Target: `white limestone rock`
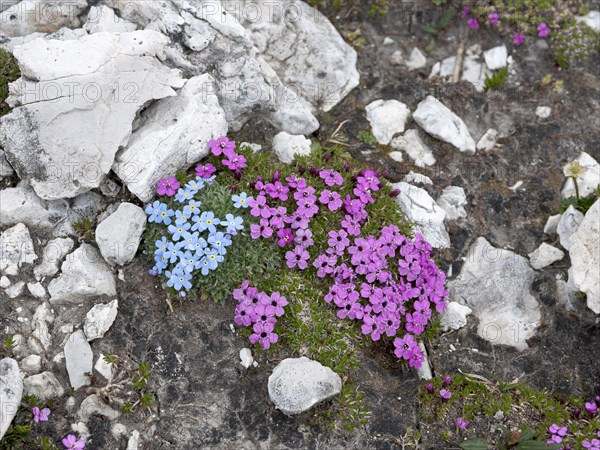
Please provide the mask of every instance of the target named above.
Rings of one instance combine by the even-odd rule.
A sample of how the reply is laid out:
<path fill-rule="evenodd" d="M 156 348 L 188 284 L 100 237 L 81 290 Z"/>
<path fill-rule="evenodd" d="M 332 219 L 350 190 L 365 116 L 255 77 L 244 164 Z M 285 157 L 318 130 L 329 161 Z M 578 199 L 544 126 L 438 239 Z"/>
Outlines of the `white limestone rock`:
<path fill-rule="evenodd" d="M 587 212 L 583 220 L 575 233 L 571 236 L 569 253 L 570 255 L 572 266 L 570 281 L 572 280 L 575 287 L 587 295 L 587 306 L 596 314 L 600 314 L 600 200 L 597 200 Z"/>
<path fill-rule="evenodd" d="M 463 70 L 461 74 L 461 81 L 467 81 L 472 84 L 477 92 L 483 92 L 485 84 L 485 77 L 491 73 L 478 57 L 466 55 L 463 61 Z M 440 77 L 449 82 L 453 75 L 456 62 L 456 56 L 451 56 L 433 65 L 429 78 Z"/>
<path fill-rule="evenodd" d="M 48 211 L 46 202 L 40 199 L 30 186 L 26 182 L 21 182 L 15 187 L 0 190 L 0 226 L 4 227 L 12 226 L 22 222 L 29 227 L 51 227 L 50 212 Z"/>
<path fill-rule="evenodd" d="M 91 416 L 96 415 L 107 417 L 110 421 L 118 419 L 120 416 L 120 412 L 111 408 L 96 394 L 92 394 L 85 398 L 82 402 L 78 411 L 78 417 L 81 422 L 87 422 Z"/>
<path fill-rule="evenodd" d="M 62 274 L 51 281 L 48 287 L 51 304 L 76 303 L 86 299 L 102 296 L 116 296 L 116 282 L 112 272 L 97 249 L 89 244 L 84 243 L 72 253 L 68 255 L 61 267 Z"/>
<path fill-rule="evenodd" d="M 25 358 L 21 360 L 20 365 L 23 372 L 27 374 L 34 374 L 38 373 L 41 369 L 41 357 L 38 355 L 30 355 Z"/>
<path fill-rule="evenodd" d="M 128 441 L 126 450 L 138 450 L 139 446 L 140 438 L 140 434 L 138 430 L 133 430 L 130 437 Z"/>
<path fill-rule="evenodd" d="M 466 194 L 462 187 L 454 186 L 447 186 L 443 191 L 436 203 L 446 212 L 446 219 L 450 221 L 455 221 L 468 216 L 464 208 L 467 204 Z"/>
<path fill-rule="evenodd" d="M 248 348 L 244 348 L 240 350 L 239 355 L 240 359 L 240 363 L 243 367 L 247 369 L 251 366 L 254 361 L 251 350 Z"/>
<path fill-rule="evenodd" d="M 433 185 L 433 184 L 432 180 L 428 177 L 424 175 L 415 172 L 411 170 L 403 179 L 403 181 L 410 184 L 414 184 Z"/>
<path fill-rule="evenodd" d="M 526 258 L 507 250 L 495 248 L 485 238 L 479 237 L 469 250 L 465 262 L 457 278 L 448 282 L 448 287 L 451 297 L 455 301 L 468 306 L 479 320 L 477 331 L 478 335 L 492 343 L 511 346 L 519 350 L 528 349 L 527 341 L 535 332 L 540 325 L 541 317 L 540 305 L 530 291 L 535 275 Z"/>
<path fill-rule="evenodd" d="M 391 185 L 392 189 L 399 189 L 400 193 L 396 198 L 396 202 L 400 207 L 406 218 L 413 223 L 415 227 L 415 231 L 421 233 L 427 241 L 435 248 L 446 248 L 450 247 L 450 239 L 444 225 L 444 221 L 446 213 L 433 199 L 424 189 L 409 184 L 404 182 L 401 182 Z"/>
<path fill-rule="evenodd" d="M 120 203 L 120 205 L 117 210 L 97 225 L 95 233 L 95 238 L 101 254 L 108 263 L 113 266 L 117 265 L 122 266 L 127 264 L 132 261 L 138 249 L 142 234 L 145 228 L 147 218 L 143 209 L 131 203 Z"/>
<path fill-rule="evenodd" d="M 600 185 L 600 165 L 592 156 L 585 152 L 582 152 L 576 160 L 584 170 L 581 176 L 577 178 L 577 183 L 580 196 L 584 197 L 588 196 L 596 191 Z M 574 184 L 572 178 L 568 177 L 566 180 L 561 192 L 563 198 L 575 197 L 576 195 Z"/>
<path fill-rule="evenodd" d="M 561 214 L 557 214 L 549 217 L 544 227 L 544 233 L 548 235 L 552 235 L 556 234 L 558 224 L 562 216 Z"/>
<path fill-rule="evenodd" d="M 572 205 L 571 204 L 562 215 L 557 225 L 556 231 L 559 236 L 561 246 L 568 251 L 570 250 L 570 241 L 571 237 L 577 230 L 585 216 Z"/>
<path fill-rule="evenodd" d="M 4 152 L 0 147 L 0 180 L 1 180 L 5 177 L 14 175 L 14 171 L 6 159 Z"/>
<path fill-rule="evenodd" d="M 107 6 L 102 5 L 100 6 L 92 6 L 88 13 L 87 20 L 83 27 L 89 34 L 101 32 L 131 32 L 136 30 L 137 25 L 116 16 L 113 9 L 107 7 Z"/>
<path fill-rule="evenodd" d="M 536 109 L 535 113 L 539 118 L 543 119 L 548 118 L 551 114 L 551 108 L 546 106 L 538 106 Z"/>
<path fill-rule="evenodd" d="M 46 295 L 46 291 L 42 284 L 38 282 L 32 283 L 34 282 L 29 282 L 28 284 L 27 282 L 27 287 L 30 294 L 37 298 L 44 298 Z"/>
<path fill-rule="evenodd" d="M 410 115 L 410 111 L 405 104 L 396 100 L 383 100 L 379 99 L 372 102 L 366 106 L 367 119 L 371 125 L 373 135 L 380 144 L 388 145 L 396 134 L 404 132 L 406 122 Z"/>
<path fill-rule="evenodd" d="M 36 279 L 40 280 L 44 277 L 52 277 L 58 272 L 60 264 L 68 253 L 74 248 L 74 241 L 69 238 L 57 238 L 52 240 L 47 243 L 42 252 L 42 261 L 38 266 L 34 267 L 34 274 Z"/>
<path fill-rule="evenodd" d="M 557 248 L 552 246 L 545 243 L 542 243 L 533 253 L 528 254 L 530 261 L 531 266 L 535 269 L 539 270 L 548 266 L 564 258 L 564 252 Z"/>
<path fill-rule="evenodd" d="M 8 277 L 4 276 L 0 277 L 0 288 L 5 289 L 11 285 L 10 279 Z"/>
<path fill-rule="evenodd" d="M 429 96 L 417 106 L 417 110 L 413 113 L 413 117 L 419 126 L 432 136 L 449 143 L 456 147 L 462 152 L 469 154 L 474 154 L 476 150 L 475 144 L 466 126 L 462 120 L 441 102 L 432 96 Z"/>
<path fill-rule="evenodd" d="M 468 306 L 452 301 L 448 303 L 448 304 L 446 309 L 441 313 L 441 325 L 444 332 L 451 330 L 457 330 L 463 328 L 467 323 L 467 316 L 473 312 Z"/>
<path fill-rule="evenodd" d="M 7 288 L 5 289 L 5 293 L 9 298 L 13 299 L 21 295 L 23 291 L 25 286 L 25 282 L 21 281 L 18 281 Z"/>
<path fill-rule="evenodd" d="M 170 39 L 160 33 L 149 29 L 127 33 L 97 33 L 70 40 L 36 39 L 15 48 L 14 55 L 20 65 L 22 77 L 11 85 L 11 93 L 7 102 L 15 108 L 3 118 L 3 125 L 0 129 L 0 144 L 4 149 L 7 158 L 21 179 L 28 180 L 41 199 L 56 199 L 72 197 L 98 187 L 111 168 L 117 150 L 128 142 L 136 115 L 148 102 L 177 94 L 174 89 L 184 85 L 179 70 L 167 68 L 158 59 L 164 57 Z M 44 92 L 43 96 L 34 93 Z"/>
<path fill-rule="evenodd" d="M 417 374 L 421 380 L 432 380 L 433 376 L 431 368 L 428 357 L 428 353 L 426 348 L 422 341 L 417 343 L 424 357 L 421 366 L 417 370 Z"/>
<path fill-rule="evenodd" d="M 403 136 L 399 136 L 393 139 L 390 143 L 391 147 L 399 151 L 404 151 L 414 162 L 417 167 L 431 166 L 436 162 L 435 158 L 431 150 L 421 139 L 417 130 L 411 129 L 405 132 Z"/>
<path fill-rule="evenodd" d="M 77 28 L 82 24 L 78 18 L 87 6 L 86 0 L 71 0 L 58 2 L 50 0 L 25 0 L 18 2 L 9 0 L 8 8 L 4 9 L 0 13 L 1 33 L 9 37 L 26 36 L 36 32 L 50 33 L 54 32 L 64 27 L 73 28 Z"/>
<path fill-rule="evenodd" d="M 269 396 L 275 407 L 287 415 L 296 415 L 308 410 L 316 404 L 329 399 L 341 393 L 342 383 L 341 378 L 329 368 L 324 366 L 318 362 L 305 357 L 299 358 L 288 358 L 283 360 L 274 368 L 272 373 L 269 377 L 268 386 Z"/>
<path fill-rule="evenodd" d="M 214 79 L 208 73 L 188 80 L 177 96 L 159 100 L 142 112 L 138 120 L 139 125 L 132 134 L 126 147 L 117 154 L 113 169 L 132 193 L 145 203 L 155 195 L 156 183 L 181 169 L 185 170 L 198 161 L 209 154 L 208 141 L 227 134 L 228 128 L 224 112 L 219 103 Z"/>
<path fill-rule="evenodd" d="M 495 146 L 499 136 L 499 132 L 493 128 L 489 128 L 486 132 L 478 141 L 476 146 L 477 150 L 488 152 L 492 150 Z"/>
<path fill-rule="evenodd" d="M 32 264 L 37 258 L 28 228 L 24 224 L 20 223 L 6 230 L 0 234 L 0 273 L 4 275 L 17 276 L 20 269 L 24 264 Z"/>
<path fill-rule="evenodd" d="M 585 16 L 581 16 L 577 17 L 577 20 L 584 23 L 598 33 L 600 33 L 600 11 L 594 10 L 590 10 Z"/>
<path fill-rule="evenodd" d="M 488 50 L 483 53 L 485 62 L 489 70 L 497 70 L 502 68 L 506 66 L 507 64 L 508 53 L 505 45 L 495 47 Z"/>
<path fill-rule="evenodd" d="M 310 155 L 311 149 L 311 141 L 302 135 L 291 135 L 285 132 L 279 132 L 273 139 L 272 146 L 275 153 L 283 163 L 290 164 L 293 160 L 295 156 L 306 156 Z"/>
<path fill-rule="evenodd" d="M 48 370 L 39 374 L 30 376 L 24 379 L 24 393 L 27 395 L 34 395 L 42 401 L 50 399 L 62 397 L 65 393 L 64 389 L 54 374 Z"/>
<path fill-rule="evenodd" d="M 54 315 L 48 303 L 44 302 L 37 307 L 32 320 L 32 326 L 33 330 L 32 335 L 36 338 L 35 342 L 39 343 L 43 346 L 43 350 L 48 350 L 52 343 L 52 336 L 49 329 L 50 325 L 54 322 Z"/>
<path fill-rule="evenodd" d="M 101 354 L 98 358 L 95 365 L 94 364 L 94 369 L 108 381 L 111 381 L 113 376 L 113 364 L 106 361 L 104 354 Z"/>
<path fill-rule="evenodd" d="M 71 385 L 75 390 L 90 384 L 90 380 L 87 374 L 91 374 L 93 366 L 93 356 L 91 348 L 85 336 L 83 331 L 79 330 L 70 335 L 64 349 L 65 362 Z"/>
<path fill-rule="evenodd" d="M 84 325 L 84 332 L 88 341 L 92 341 L 99 338 L 102 338 L 112 325 L 117 316 L 118 308 L 118 300 L 116 299 L 106 304 L 98 304 L 96 305 L 88 311 Z"/>
<path fill-rule="evenodd" d="M 5 358 L 0 361 L 0 405 L 3 405 L 0 409 L 0 440 L 1 440 L 17 413 L 20 405 L 23 393 L 23 379 L 17 361 L 11 358 Z"/>
<path fill-rule="evenodd" d="M 405 63 L 406 67 L 411 71 L 420 69 L 426 66 L 427 62 L 427 58 L 420 49 L 415 47 L 411 52 L 408 59 Z"/>

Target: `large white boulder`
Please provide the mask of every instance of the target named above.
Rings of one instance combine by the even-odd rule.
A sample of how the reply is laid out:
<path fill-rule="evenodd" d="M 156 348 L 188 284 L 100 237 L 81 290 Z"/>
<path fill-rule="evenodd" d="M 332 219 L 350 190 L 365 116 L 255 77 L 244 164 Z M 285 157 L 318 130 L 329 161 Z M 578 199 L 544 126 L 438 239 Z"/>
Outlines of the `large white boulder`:
<path fill-rule="evenodd" d="M 178 70 L 168 68 L 159 61 L 164 55 L 170 39 L 150 29 L 128 33 L 97 33 L 70 40 L 52 40 L 36 39 L 15 48 L 14 55 L 20 66 L 22 77 L 12 84 L 8 103 L 16 107 L 4 118 L 0 132 L 0 144 L 4 149 L 7 158 L 21 179 L 28 180 L 38 195 L 45 200 L 72 197 L 97 187 L 111 168 L 117 150 L 128 142 L 132 129 L 132 123 L 138 112 L 150 101 L 176 95 L 174 88 L 180 88 L 184 83 Z"/>
<path fill-rule="evenodd" d="M 571 236 L 569 252 L 572 264 L 570 275 L 572 274 L 572 280 L 575 287 L 587 295 L 587 305 L 595 314 L 600 314 L 600 200 L 597 200 L 587 212 L 583 220 L 575 233 Z"/>
<path fill-rule="evenodd" d="M 51 304 L 72 303 L 77 303 L 88 298 L 103 296 L 116 296 L 116 282 L 113 273 L 97 249 L 89 244 L 84 244 L 67 256 L 61 267 L 62 273 L 50 282 L 48 289 Z"/>
<path fill-rule="evenodd" d="M 145 228 L 147 218 L 143 209 L 131 203 L 124 202 L 120 204 L 116 211 L 100 222 L 96 228 L 95 236 L 100 252 L 106 261 L 111 265 L 118 265 L 122 266 L 132 261 L 138 249 L 142 234 Z"/>
<path fill-rule="evenodd" d="M 180 169 L 185 169 L 209 154 L 208 141 L 227 134 L 228 129 L 225 114 L 218 101 L 214 79 L 206 74 L 189 79 L 176 97 L 165 98 L 156 102 L 142 113 L 138 121 L 139 125 L 132 135 L 127 146 L 117 154 L 113 169 L 130 190 L 142 201 L 147 202 L 155 195 L 156 184 L 159 180 L 172 175 Z"/>
<path fill-rule="evenodd" d="M 527 341 L 535 332 L 540 325 L 541 317 L 540 305 L 530 291 L 535 275 L 526 258 L 507 250 L 495 248 L 484 237 L 479 237 L 469 250 L 464 264 L 458 277 L 448 283 L 451 299 L 469 307 L 479 320 L 477 331 L 479 336 L 494 344 L 500 344 L 514 347 L 520 351 L 528 348 Z"/>
<path fill-rule="evenodd" d="M 391 185 L 393 189 L 399 189 L 400 193 L 396 198 L 396 202 L 399 206 L 406 219 L 413 223 L 415 230 L 423 235 L 426 241 L 430 243 L 434 248 L 446 248 L 450 247 L 450 239 L 444 224 L 446 213 L 433 199 L 424 189 L 412 185 L 404 182 L 400 182 Z"/>
<path fill-rule="evenodd" d="M 476 147 L 475 143 L 463 121 L 447 107 L 433 96 L 428 96 L 425 100 L 420 103 L 413 114 L 413 118 L 418 125 L 428 133 L 434 137 L 451 144 L 457 148 L 462 152 L 473 155 L 476 151 Z"/>
<path fill-rule="evenodd" d="M 280 362 L 274 369 L 268 380 L 268 388 L 269 396 L 277 408 L 287 415 L 298 414 L 308 410 L 316 404 L 338 395 L 341 391 L 342 383 L 341 378 L 329 368 L 324 366 L 318 362 L 305 357 L 299 358 L 287 358 Z"/>

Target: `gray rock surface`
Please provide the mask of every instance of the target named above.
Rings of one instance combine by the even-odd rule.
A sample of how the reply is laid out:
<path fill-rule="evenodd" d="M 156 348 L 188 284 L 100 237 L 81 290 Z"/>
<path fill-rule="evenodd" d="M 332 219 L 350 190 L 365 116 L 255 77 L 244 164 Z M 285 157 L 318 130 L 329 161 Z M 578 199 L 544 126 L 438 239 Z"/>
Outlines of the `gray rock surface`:
<path fill-rule="evenodd" d="M 270 398 L 277 408 L 287 415 L 298 414 L 308 410 L 316 404 L 336 396 L 341 392 L 342 382 L 339 376 L 329 368 L 324 366 L 318 362 L 305 357 L 299 358 L 288 358 L 283 360 L 274 368 L 272 373 L 269 377 L 268 388 Z"/>
<path fill-rule="evenodd" d="M 380 144 L 386 145 L 390 143 L 395 135 L 404 132 L 406 122 L 410 115 L 410 111 L 405 104 L 397 100 L 383 100 L 379 99 L 369 103 L 366 107 L 366 114 L 374 136 Z"/>
<path fill-rule="evenodd" d="M 63 396 L 65 392 L 64 389 L 54 374 L 48 370 L 39 374 L 30 376 L 24 379 L 24 393 L 34 395 L 43 401 L 50 399 L 58 398 Z"/>
<path fill-rule="evenodd" d="M 0 131 L 0 143 L 3 147 L 7 158 L 21 179 L 28 180 L 38 195 L 45 200 L 72 197 L 97 187 L 111 168 L 118 147 L 126 144 L 132 130 L 132 123 L 138 112 L 149 101 L 175 95 L 174 88 L 180 88 L 184 82 L 178 71 L 164 66 L 158 58 L 163 57 L 170 39 L 155 31 L 143 30 L 130 33 L 97 33 L 66 41 L 37 39 L 14 48 L 14 55 L 21 69 L 22 78 L 12 84 L 8 103 L 16 107 L 3 118 L 3 125 Z M 31 95 L 32 92 L 45 92 L 46 96 Z"/>
<path fill-rule="evenodd" d="M 155 195 L 157 182 L 175 173 L 180 169 L 185 169 L 209 154 L 208 141 L 227 134 L 228 128 L 224 112 L 215 93 L 217 89 L 214 79 L 208 73 L 188 80 L 176 97 L 170 97 L 157 101 L 143 112 L 138 119 L 138 126 L 132 135 L 127 146 L 117 154 L 113 169 L 130 190 L 142 201 L 147 202 Z"/>
<path fill-rule="evenodd" d="M 541 318 L 540 304 L 530 292 L 535 273 L 525 258 L 507 250 L 495 248 L 484 238 L 480 236 L 470 248 L 466 256 L 466 260 L 457 278 L 448 282 L 448 288 L 452 299 L 471 308 L 474 314 L 479 320 L 477 331 L 478 335 L 492 343 L 511 346 L 519 350 L 528 349 L 527 339 L 533 336 L 540 324 Z"/>
<path fill-rule="evenodd" d="M 273 150 L 282 162 L 288 164 L 292 162 L 295 156 L 308 156 L 311 151 L 311 141 L 302 135 L 291 135 L 285 132 L 279 132 L 273 139 Z"/>
<path fill-rule="evenodd" d="M 87 5 L 87 0 L 73 0 L 56 2 L 51 0 L 25 0 L 18 2 L 2 2 L 11 4 L 0 13 L 0 22 L 2 25 L 1 33 L 10 37 L 25 36 L 36 32 L 51 33 L 57 31 L 63 27 L 76 28 L 81 25 L 78 15 L 83 12 Z"/>
<path fill-rule="evenodd" d="M 80 421 L 87 422 L 91 416 L 95 415 L 104 416 L 110 421 L 118 419 L 120 416 L 120 412 L 110 407 L 96 394 L 92 394 L 85 398 L 82 402 L 78 411 L 78 417 Z"/>
<path fill-rule="evenodd" d="M 18 224 L 0 233 L 0 274 L 13 276 L 18 275 L 19 271 L 24 264 L 32 264 L 37 258 L 31 237 L 28 228 L 23 224 Z"/>
<path fill-rule="evenodd" d="M 70 335 L 64 348 L 65 362 L 71 385 L 75 390 L 90 384 L 90 380 L 86 373 L 91 374 L 93 366 L 93 356 L 91 348 L 83 332 L 79 330 Z"/>
<path fill-rule="evenodd" d="M 464 208 L 467 204 L 466 194 L 462 187 L 454 186 L 447 186 L 443 191 L 436 203 L 446 212 L 446 219 L 452 221 L 467 217 L 467 214 Z"/>
<path fill-rule="evenodd" d="M 147 217 L 143 209 L 131 203 L 121 203 L 117 210 L 97 225 L 95 233 L 95 238 L 101 254 L 110 265 L 124 265 L 130 262 L 134 257 L 138 249 L 145 226 Z"/>
<path fill-rule="evenodd" d="M 104 5 L 92 6 L 89 11 L 86 22 L 83 28 L 90 34 L 101 32 L 128 32 L 135 31 L 138 26 L 115 15 L 114 10 Z"/>
<path fill-rule="evenodd" d="M 38 355 L 30 355 L 20 361 L 20 367 L 23 372 L 27 374 L 34 374 L 38 373 L 41 369 L 41 357 Z"/>
<path fill-rule="evenodd" d="M 444 225 L 444 220 L 446 217 L 446 213 L 433 199 L 424 189 L 409 184 L 404 182 L 400 182 L 391 185 L 393 189 L 400 189 L 400 193 L 396 198 L 396 202 L 400 207 L 406 218 L 413 223 L 415 227 L 415 231 L 421 233 L 430 244 L 435 248 L 446 248 L 450 246 L 450 239 Z"/>
<path fill-rule="evenodd" d="M 0 409 L 0 440 L 1 440 L 18 411 L 23 393 L 23 382 L 21 373 L 17 362 L 11 358 L 5 358 L 0 361 L 0 405 L 3 405 Z"/>
<path fill-rule="evenodd" d="M 585 216 L 572 205 L 570 205 L 562 215 L 557 225 L 556 231 L 559 236 L 561 245 L 566 251 L 570 250 L 570 243 L 571 237 L 579 227 Z"/>
<path fill-rule="evenodd" d="M 60 264 L 68 253 L 74 248 L 74 241 L 69 238 L 57 238 L 52 240 L 47 243 L 42 252 L 42 260 L 40 264 L 34 268 L 34 274 L 36 279 L 40 280 L 44 277 L 52 277 L 58 272 Z"/>
<path fill-rule="evenodd" d="M 539 270 L 552 264 L 557 261 L 561 260 L 564 256 L 564 252 L 557 248 L 552 246 L 545 243 L 542 243 L 536 250 L 528 255 L 530 260 L 530 264 L 534 269 Z"/>
<path fill-rule="evenodd" d="M 462 120 L 447 107 L 433 96 L 428 96 L 425 100 L 420 103 L 413 114 L 413 118 L 418 125 L 428 133 L 434 137 L 451 144 L 457 148 L 462 152 L 469 154 L 474 154 L 476 150 L 475 144 L 466 126 Z"/>
<path fill-rule="evenodd" d="M 587 305 L 595 314 L 600 314 L 600 200 L 597 200 L 587 212 L 583 220 L 575 233 L 571 236 L 569 252 L 572 264 L 570 274 L 575 287 L 586 294 L 587 298 Z"/>
<path fill-rule="evenodd" d="M 441 321 L 442 329 L 445 333 L 450 330 L 457 330 L 464 327 L 467 323 L 467 316 L 472 313 L 472 309 L 467 306 L 451 300 L 448 304 L 446 309 L 441 314 Z"/>
<path fill-rule="evenodd" d="M 89 342 L 99 338 L 102 338 L 111 326 L 116 318 L 118 310 L 118 300 L 116 299 L 106 304 L 98 304 L 89 310 L 87 314 L 83 329 L 86 337 Z"/>
<path fill-rule="evenodd" d="M 390 144 L 392 148 L 406 152 L 408 156 L 412 159 L 417 167 L 423 167 L 435 164 L 436 160 L 431 150 L 421 139 L 417 130 L 411 129 L 405 132 L 403 136 L 399 136 L 393 139 Z"/>
<path fill-rule="evenodd" d="M 97 249 L 89 244 L 84 243 L 72 253 L 68 255 L 61 267 L 62 273 L 50 282 L 48 289 L 51 304 L 70 303 L 76 303 L 86 299 L 102 296 L 116 296 L 116 282 L 112 272 Z"/>

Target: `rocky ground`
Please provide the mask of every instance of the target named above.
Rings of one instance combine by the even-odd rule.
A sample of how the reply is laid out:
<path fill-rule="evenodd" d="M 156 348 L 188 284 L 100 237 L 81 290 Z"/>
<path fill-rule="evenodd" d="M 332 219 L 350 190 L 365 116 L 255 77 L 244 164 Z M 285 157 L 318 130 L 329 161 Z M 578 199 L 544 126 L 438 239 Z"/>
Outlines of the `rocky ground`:
<path fill-rule="evenodd" d="M 88 449 L 305 448 L 452 448 L 439 439 L 445 425 L 424 425 L 417 390 L 424 374 L 401 366 L 375 343 L 360 350 L 361 367 L 350 375 L 371 414 L 366 426 L 331 431 L 326 420 L 331 401 L 298 416 L 286 417 L 271 401 L 266 383 L 275 366 L 286 358 L 299 356 L 282 347 L 254 354 L 257 366 L 242 367 L 238 351 L 248 344 L 233 325 L 233 306 L 202 302 L 167 303 L 164 289 L 148 274 L 149 260 L 138 248 L 145 221 L 143 206 L 152 196 L 155 182 L 207 156 L 207 140 L 226 134 L 240 142 L 259 143 L 267 152 L 278 132 L 306 136 L 314 142 L 341 144 L 355 159 L 373 164 L 401 189 L 398 206 L 436 248 L 440 267 L 448 272 L 452 306 L 441 322 L 446 328 L 426 344 L 433 376 L 461 372 L 520 382 L 541 390 L 589 399 L 600 393 L 599 201 L 585 215 L 571 208 L 562 215 L 561 200 L 573 194 L 562 168 L 577 157 L 588 170 L 578 184 L 586 195 L 596 193 L 600 177 L 600 71 L 597 54 L 563 70 L 553 62 L 545 39 L 535 39 L 516 49 L 507 37 L 485 27 L 467 34 L 464 22 L 455 19 L 437 38 L 434 50 L 424 52 L 432 37 L 419 28 L 420 14 L 407 12 L 405 1 L 389 2 L 386 14 L 371 14 L 358 2 L 338 10 L 329 5 L 320 9 L 334 23 L 299 1 L 300 20 L 280 20 L 279 13 L 256 20 L 236 9 L 248 2 L 224 2 L 225 13 L 209 1 L 129 3 L 118 0 L 94 2 L 76 0 L 64 14 L 45 22 L 37 15 L 20 15 L 17 2 L 1 3 L 2 46 L 15 55 L 23 77 L 11 87 L 11 113 L 3 116 L 0 128 L 0 306 L 3 336 L 14 338 L 1 352 L 19 364 L 0 366 L 2 405 L 14 404 L 22 391 L 53 401 L 51 419 L 35 429 L 57 443 L 69 432 L 86 439 Z M 505 45 L 508 50 L 509 80 L 498 89 L 480 93 L 486 58 L 482 52 Z M 462 41 L 467 57 L 461 82 L 451 83 L 430 75 L 436 63 L 456 55 Z M 149 362 L 150 379 L 141 389 L 131 385 L 142 361 Z M 278 156 L 284 161 L 291 147 L 286 135 L 280 135 Z M 422 430 L 420 446 L 408 446 L 410 430 Z M 97 363 L 101 355 L 117 355 L 115 365 Z M 10 410 L 2 409 L 2 433 L 12 418 Z M 146 392 L 156 400 L 148 409 L 139 405 Z M 64 94 L 66 82 L 74 83 L 75 96 Z M 135 406 L 133 414 L 122 413 L 123 403 Z M 96 86 L 103 101 L 89 100 Z M 453 125 L 449 132 L 438 125 L 445 120 Z"/>

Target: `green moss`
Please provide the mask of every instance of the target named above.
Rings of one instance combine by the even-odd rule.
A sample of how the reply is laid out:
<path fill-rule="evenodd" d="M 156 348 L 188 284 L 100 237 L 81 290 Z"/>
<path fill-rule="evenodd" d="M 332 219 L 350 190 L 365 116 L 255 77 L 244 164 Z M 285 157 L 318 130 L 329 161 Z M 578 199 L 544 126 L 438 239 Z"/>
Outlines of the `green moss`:
<path fill-rule="evenodd" d="M 11 54 L 0 48 L 0 116 L 7 114 L 11 109 L 5 101 L 9 94 L 9 89 L 8 85 L 20 77 L 20 71 L 15 58 Z"/>
<path fill-rule="evenodd" d="M 507 66 L 493 72 L 491 77 L 487 75 L 485 76 L 484 85 L 484 89 L 486 92 L 491 89 L 496 89 L 500 87 L 505 83 L 508 78 L 509 71 Z"/>

